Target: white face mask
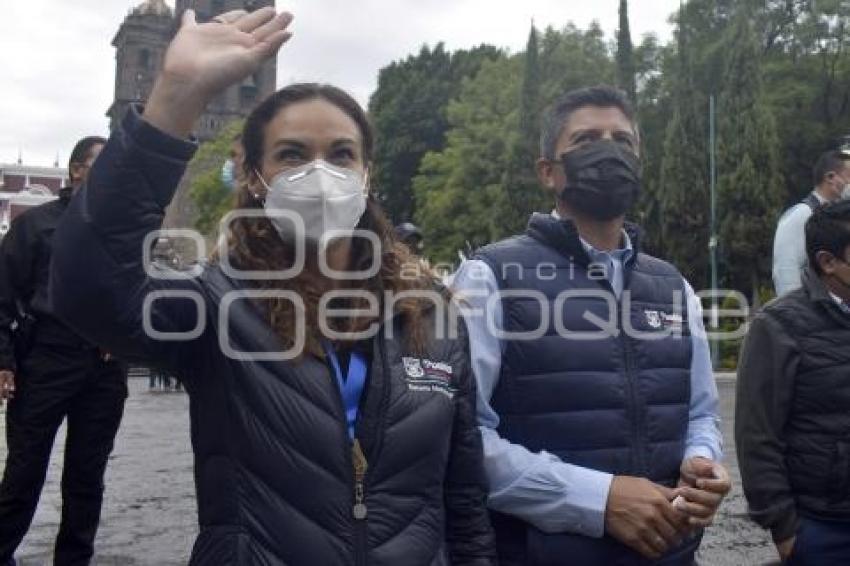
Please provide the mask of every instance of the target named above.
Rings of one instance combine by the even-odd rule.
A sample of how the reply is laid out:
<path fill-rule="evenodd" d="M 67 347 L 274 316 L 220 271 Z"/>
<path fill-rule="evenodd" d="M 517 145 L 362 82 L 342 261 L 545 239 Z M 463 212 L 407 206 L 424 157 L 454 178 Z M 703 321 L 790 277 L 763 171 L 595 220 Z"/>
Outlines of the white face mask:
<path fill-rule="evenodd" d="M 317 160 L 300 167 L 284 171 L 276 175 L 269 184 L 257 173 L 268 192 L 265 198 L 264 207 L 271 221 L 284 241 L 292 241 L 299 236 L 313 242 L 318 242 L 324 233 L 331 230 L 354 230 L 366 208 L 366 181 L 363 175 L 349 169 L 336 167 L 322 160 Z M 295 212 L 303 221 L 305 229 L 303 236 L 296 233 L 296 227 L 290 219 L 273 215 L 278 211 Z"/>

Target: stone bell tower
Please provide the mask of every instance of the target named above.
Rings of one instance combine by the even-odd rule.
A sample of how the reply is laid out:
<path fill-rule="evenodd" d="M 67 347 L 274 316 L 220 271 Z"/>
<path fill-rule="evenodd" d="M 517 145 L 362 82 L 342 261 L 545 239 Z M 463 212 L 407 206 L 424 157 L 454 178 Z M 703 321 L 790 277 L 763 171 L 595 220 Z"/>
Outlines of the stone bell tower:
<path fill-rule="evenodd" d="M 150 93 L 154 80 L 161 69 L 163 57 L 168 44 L 176 31 L 183 13 L 188 8 L 194 8 L 198 22 L 204 22 L 221 13 L 237 9 L 252 11 L 265 6 L 274 6 L 274 0 L 176 0 L 174 11 L 162 0 L 145 0 L 142 4 L 131 10 L 120 27 L 112 43 L 116 50 L 115 98 L 107 113 L 111 129 L 117 125 L 131 103 L 144 103 Z M 201 142 L 211 140 L 231 121 L 246 117 L 257 103 L 276 90 L 276 58 L 269 60 L 253 75 L 223 92 L 209 104 L 196 129 L 196 135 Z"/>
<path fill-rule="evenodd" d="M 218 14 L 237 9 L 252 11 L 262 7 L 275 5 L 275 0 L 175 0 L 174 10 L 162 0 L 146 0 L 129 12 L 112 41 L 116 51 L 115 98 L 106 114 L 110 120 L 110 129 L 114 129 L 120 122 L 130 104 L 146 102 L 161 67 L 165 51 L 177 30 L 184 11 L 189 8 L 194 9 L 198 23 L 206 22 Z M 247 117 L 256 105 L 276 90 L 276 57 L 265 62 L 256 73 L 224 91 L 211 101 L 196 127 L 195 134 L 201 143 L 214 139 L 231 121 Z M 195 160 L 189 167 L 167 212 L 164 226 L 170 228 L 192 227 L 195 217 L 194 205 L 188 190 L 193 177 L 221 164 L 199 163 Z"/>

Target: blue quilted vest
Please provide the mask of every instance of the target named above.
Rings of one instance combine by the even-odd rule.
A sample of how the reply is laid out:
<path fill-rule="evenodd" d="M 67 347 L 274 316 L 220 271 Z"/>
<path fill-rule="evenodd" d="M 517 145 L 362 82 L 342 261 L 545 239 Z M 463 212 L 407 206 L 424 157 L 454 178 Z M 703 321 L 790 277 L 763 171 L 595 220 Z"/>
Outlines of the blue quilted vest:
<path fill-rule="evenodd" d="M 680 273 L 668 263 L 638 252 L 639 237 L 635 227 L 627 226 L 636 252 L 624 267 L 624 292 L 619 299 L 614 295 L 601 266 L 592 265 L 573 223 L 536 213 L 525 234 L 483 248 L 476 256 L 490 266 L 503 292 L 504 332 L 515 333 L 537 330 L 542 336 L 532 339 L 506 339 L 500 378 L 490 403 L 501 418 L 498 431 L 502 437 L 536 452 L 546 450 L 565 462 L 618 475 L 640 476 L 668 486 L 675 485 L 684 453 L 689 414 L 692 346 L 687 317 L 685 283 Z M 608 536 L 598 539 L 572 534 L 548 535 L 515 518 L 493 514 L 503 564 L 563 564 L 566 555 L 570 564 L 646 564 L 640 556 Z M 699 541 L 698 536 L 672 552 L 663 564 L 690 564 Z"/>

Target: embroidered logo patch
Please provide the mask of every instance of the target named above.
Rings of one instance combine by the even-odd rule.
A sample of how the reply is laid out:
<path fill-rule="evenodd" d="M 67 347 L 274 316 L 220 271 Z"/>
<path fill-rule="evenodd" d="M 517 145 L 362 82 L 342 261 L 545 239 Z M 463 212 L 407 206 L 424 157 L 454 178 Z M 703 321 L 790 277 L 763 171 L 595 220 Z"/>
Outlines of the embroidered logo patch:
<path fill-rule="evenodd" d="M 655 310 L 644 310 L 647 325 L 654 330 L 662 330 L 672 333 L 681 333 L 683 326 L 683 318 L 681 314 L 664 312 Z"/>
<path fill-rule="evenodd" d="M 410 391 L 423 392 L 434 392 L 444 394 L 451 399 L 457 390 L 452 386 L 453 367 L 445 362 L 436 362 L 431 360 L 407 357 L 402 357 L 406 381 Z"/>
<path fill-rule="evenodd" d="M 408 377 L 415 378 L 419 378 L 424 377 L 425 374 L 421 362 L 421 360 L 417 358 L 403 357 L 402 359 L 404 366 L 404 370 Z"/>
<path fill-rule="evenodd" d="M 660 311 L 651 310 L 645 310 L 645 314 L 647 323 L 650 327 L 654 329 L 658 329 L 662 328 L 662 320 Z"/>

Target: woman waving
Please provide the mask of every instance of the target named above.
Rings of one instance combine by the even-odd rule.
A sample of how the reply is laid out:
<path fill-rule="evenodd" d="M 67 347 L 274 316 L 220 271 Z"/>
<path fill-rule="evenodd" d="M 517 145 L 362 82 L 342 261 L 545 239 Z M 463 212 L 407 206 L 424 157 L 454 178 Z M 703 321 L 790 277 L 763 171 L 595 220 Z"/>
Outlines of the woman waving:
<path fill-rule="evenodd" d="M 181 378 L 189 392 L 200 532 L 192 554 L 192 564 L 342 564 L 413 565 L 494 563 L 492 534 L 486 512 L 481 442 L 474 420 L 474 391 L 466 335 L 439 287 L 406 248 L 394 241 L 392 230 L 369 191 L 368 174 L 374 139 L 366 114 L 348 94 L 331 86 L 308 84 L 285 87 L 261 103 L 248 118 L 243 133 L 244 169 L 233 213 L 225 221 L 217 254 L 191 277 L 147 269 L 143 259 L 196 145 L 187 138 L 207 103 L 222 90 L 250 75 L 289 38 L 290 15 L 265 8 L 251 13 L 233 11 L 199 26 L 190 10 L 167 52 L 162 72 L 144 110 L 132 108 L 95 163 L 86 186 L 74 200 L 57 231 L 51 287 L 55 311 L 88 339 L 117 354 L 158 364 Z"/>

